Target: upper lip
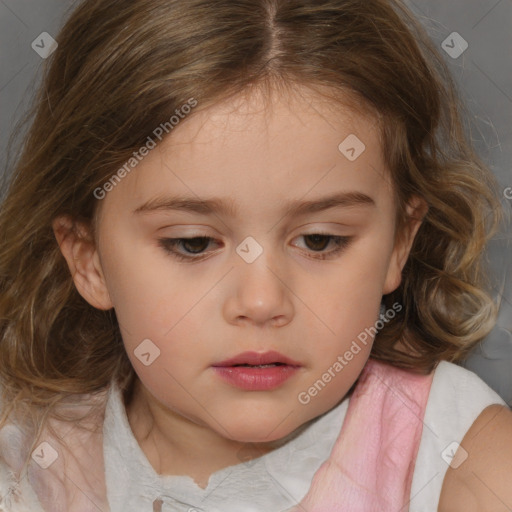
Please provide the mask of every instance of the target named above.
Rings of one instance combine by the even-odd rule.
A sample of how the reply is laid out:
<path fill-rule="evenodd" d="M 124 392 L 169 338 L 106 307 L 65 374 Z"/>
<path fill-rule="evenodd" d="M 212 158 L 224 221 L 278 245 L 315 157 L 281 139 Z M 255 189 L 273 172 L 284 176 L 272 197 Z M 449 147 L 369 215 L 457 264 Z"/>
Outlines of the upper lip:
<path fill-rule="evenodd" d="M 239 354 L 229 359 L 214 364 L 211 366 L 221 367 L 232 366 L 240 364 L 257 365 L 261 365 L 275 363 L 280 363 L 292 366 L 301 366 L 301 364 L 283 355 L 276 351 L 269 351 L 262 353 L 248 351 Z"/>

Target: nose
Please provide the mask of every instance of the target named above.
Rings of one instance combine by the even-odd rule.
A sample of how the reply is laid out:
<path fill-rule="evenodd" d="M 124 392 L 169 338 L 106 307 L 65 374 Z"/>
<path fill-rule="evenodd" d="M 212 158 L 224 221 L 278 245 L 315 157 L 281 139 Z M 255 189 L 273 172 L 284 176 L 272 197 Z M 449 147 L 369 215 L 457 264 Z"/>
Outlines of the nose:
<path fill-rule="evenodd" d="M 227 322 L 234 325 L 249 324 L 260 326 L 269 326 L 280 327 L 289 323 L 293 317 L 294 312 L 292 287 L 291 278 L 287 272 L 283 271 L 273 263 L 268 256 L 268 251 L 264 250 L 262 254 L 254 261 L 250 263 L 240 260 L 233 272 L 231 278 L 232 288 L 228 291 L 228 295 L 224 305 L 224 315 Z"/>

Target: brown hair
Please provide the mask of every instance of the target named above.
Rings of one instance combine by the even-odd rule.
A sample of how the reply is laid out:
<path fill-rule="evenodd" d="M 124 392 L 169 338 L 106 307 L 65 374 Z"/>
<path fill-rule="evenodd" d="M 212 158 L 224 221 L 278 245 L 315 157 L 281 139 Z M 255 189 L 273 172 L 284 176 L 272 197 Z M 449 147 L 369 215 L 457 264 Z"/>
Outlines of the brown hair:
<path fill-rule="evenodd" d="M 146 141 L 158 124 L 168 119 L 192 97 L 198 101 L 197 111 L 253 88 L 304 84 L 329 94 L 333 102 L 347 103 L 347 91 L 375 114 L 380 126 L 383 152 L 396 191 L 398 228 L 404 226 L 406 202 L 415 194 L 425 199 L 429 207 L 403 272 L 400 288 L 383 299 L 388 307 L 397 302 L 404 306 L 400 314 L 377 334 L 371 357 L 414 371 L 430 372 L 439 360 L 459 361 L 492 329 L 496 309 L 488 292 L 480 256 L 485 244 L 500 220 L 493 176 L 478 159 L 466 137 L 455 89 L 444 63 L 422 28 L 397 0 L 184 0 L 87 0 L 78 5 L 57 37 L 59 47 L 46 63 L 42 85 L 35 98 L 30 127 L 0 211 L 0 374 L 4 404 L 48 412 L 50 406 L 72 395 L 99 392 L 114 378 L 127 383 L 134 373 L 123 347 L 115 312 L 94 309 L 77 292 L 52 230 L 52 220 L 65 214 L 94 227 L 99 202 L 93 192 L 104 184 Z M 397 350 L 396 341 L 400 339 L 406 350 Z"/>

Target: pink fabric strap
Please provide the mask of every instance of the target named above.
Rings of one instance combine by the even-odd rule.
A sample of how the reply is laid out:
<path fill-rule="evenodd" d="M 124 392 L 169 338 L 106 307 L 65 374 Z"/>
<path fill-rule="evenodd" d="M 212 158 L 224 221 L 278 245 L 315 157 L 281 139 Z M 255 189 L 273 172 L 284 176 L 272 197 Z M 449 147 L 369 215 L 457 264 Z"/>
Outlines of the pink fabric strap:
<path fill-rule="evenodd" d="M 426 376 L 414 374 L 374 360 L 368 360 L 350 400 L 343 426 L 329 458 L 315 474 L 309 492 L 293 511 L 324 512 L 372 512 L 395 511 L 405 512 L 409 510 L 410 492 L 415 463 L 422 432 L 424 415 L 434 372 Z"/>

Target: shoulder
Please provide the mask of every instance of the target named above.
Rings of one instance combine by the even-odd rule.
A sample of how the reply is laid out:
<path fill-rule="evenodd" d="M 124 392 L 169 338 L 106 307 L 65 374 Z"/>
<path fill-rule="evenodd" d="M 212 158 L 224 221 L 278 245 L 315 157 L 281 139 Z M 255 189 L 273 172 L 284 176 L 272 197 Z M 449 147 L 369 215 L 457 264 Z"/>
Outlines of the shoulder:
<path fill-rule="evenodd" d="M 423 429 L 413 476 L 411 491 L 411 510 L 451 512 L 458 510 L 471 512 L 471 507 L 453 508 L 460 505 L 460 496 L 467 496 L 467 491 L 463 489 L 468 478 L 461 478 L 466 469 L 471 473 L 467 459 L 460 464 L 465 447 L 474 434 L 488 418 L 488 414 L 498 408 L 507 411 L 504 400 L 475 373 L 459 365 L 442 360 L 435 368 L 431 387 L 423 419 Z M 452 508 L 447 508 L 447 492 L 454 496 Z M 476 436 L 472 442 L 478 443 L 481 436 Z M 475 454 L 470 462 L 475 460 Z"/>
<path fill-rule="evenodd" d="M 512 504 L 512 488 L 510 484 L 512 472 L 512 412 L 508 407 L 498 404 L 494 404 L 485 408 L 479 415 L 465 435 L 454 457 L 459 462 L 449 467 L 444 480 L 438 508 L 438 512 L 454 512 L 458 511 L 471 512 L 501 512 L 510 511 Z"/>
<path fill-rule="evenodd" d="M 494 404 L 506 405 L 502 397 L 495 391 L 475 373 L 457 364 L 441 360 L 434 371 L 429 400 L 430 407 L 437 412 L 445 412 L 439 420 L 443 421 L 464 420 L 466 424 L 465 433 L 471 426 L 478 416 L 488 406 Z"/>
<path fill-rule="evenodd" d="M 438 435 L 442 436 L 446 434 L 459 443 L 477 419 L 488 406 L 497 405 L 506 406 L 505 400 L 474 372 L 456 364 L 441 360 L 435 368 L 425 413 L 426 417 Z"/>

